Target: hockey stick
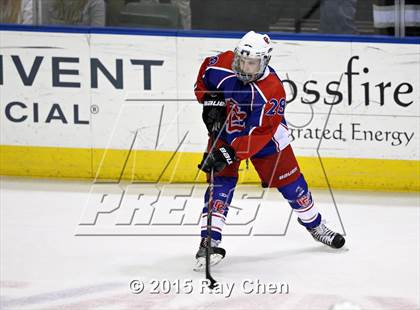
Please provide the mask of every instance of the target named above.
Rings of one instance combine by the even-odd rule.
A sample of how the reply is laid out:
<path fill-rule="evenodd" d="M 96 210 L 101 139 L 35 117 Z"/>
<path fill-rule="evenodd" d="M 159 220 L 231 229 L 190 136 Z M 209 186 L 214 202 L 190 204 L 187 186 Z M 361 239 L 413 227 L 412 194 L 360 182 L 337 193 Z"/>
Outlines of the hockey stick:
<path fill-rule="evenodd" d="M 208 287 L 212 290 L 216 285 L 217 281 L 211 276 L 210 269 L 210 260 L 211 238 L 212 213 L 213 205 L 213 201 L 214 177 L 214 169 L 212 168 L 210 172 L 209 193 L 209 198 L 207 210 L 207 226 L 206 249 L 206 267 L 205 265 L 206 278 L 209 282 Z M 211 142 L 212 148 L 216 141 L 218 132 L 214 128 L 217 126 L 214 126 L 211 135 Z"/>

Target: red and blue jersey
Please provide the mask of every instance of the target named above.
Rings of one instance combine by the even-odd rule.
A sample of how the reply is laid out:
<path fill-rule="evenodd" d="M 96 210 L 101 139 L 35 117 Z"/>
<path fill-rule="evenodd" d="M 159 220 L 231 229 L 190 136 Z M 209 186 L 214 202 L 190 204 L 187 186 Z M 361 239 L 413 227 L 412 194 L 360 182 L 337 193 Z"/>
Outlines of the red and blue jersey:
<path fill-rule="evenodd" d="M 263 157 L 280 151 L 286 147 L 289 143 L 287 124 L 284 115 L 286 100 L 285 92 L 281 81 L 274 70 L 269 65 L 261 78 L 253 82 L 245 84 L 237 78 L 231 67 L 234 55 L 233 51 L 227 51 L 216 56 L 206 58 L 200 68 L 195 86 L 195 93 L 199 102 L 203 102 L 205 92 L 223 92 L 227 107 L 227 120 L 220 137 L 234 149 L 238 160 L 254 157 Z"/>

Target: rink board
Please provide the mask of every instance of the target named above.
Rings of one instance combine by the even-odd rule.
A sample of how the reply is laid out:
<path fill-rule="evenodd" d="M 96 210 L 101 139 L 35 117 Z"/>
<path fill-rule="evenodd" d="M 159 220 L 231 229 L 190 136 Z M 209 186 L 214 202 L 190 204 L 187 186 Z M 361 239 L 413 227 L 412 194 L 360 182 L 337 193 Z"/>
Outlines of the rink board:
<path fill-rule="evenodd" d="M 123 180 L 133 181 L 181 183 L 205 182 L 205 176 L 195 167 L 201 159 L 201 154 L 186 152 L 177 153 L 161 151 L 134 151 L 128 156 L 128 150 L 100 150 L 42 147 L 0 146 L 1 153 L 0 160 L 3 175 L 59 178 L 94 179 L 98 181 Z M 319 188 L 356 189 L 391 191 L 420 191 L 419 171 L 420 167 L 419 161 L 401 160 L 386 160 L 355 158 L 329 158 L 303 157 L 299 156 L 298 161 L 307 181 L 311 186 Z M 241 165 L 239 183 L 259 183 L 259 178 L 254 168 L 250 162 L 248 169 L 243 161 Z"/>
<path fill-rule="evenodd" d="M 206 132 L 201 120 L 201 106 L 194 100 L 193 87 L 202 58 L 233 48 L 241 33 L 220 33 L 71 28 L 4 26 L 0 28 L 0 102 L 1 112 L 0 174 L 23 176 L 112 180 L 121 179 L 150 182 L 203 182 L 205 177 L 195 168 L 206 145 Z M 292 144 L 306 178 L 312 186 L 357 189 L 420 191 L 420 120 L 420 43 L 418 39 L 394 40 L 379 38 L 273 35 L 274 49 L 271 65 L 277 69 L 286 89 L 288 103 L 286 113 Z M 246 183 L 260 182 L 251 164 L 248 171 L 243 164 L 239 181 Z"/>

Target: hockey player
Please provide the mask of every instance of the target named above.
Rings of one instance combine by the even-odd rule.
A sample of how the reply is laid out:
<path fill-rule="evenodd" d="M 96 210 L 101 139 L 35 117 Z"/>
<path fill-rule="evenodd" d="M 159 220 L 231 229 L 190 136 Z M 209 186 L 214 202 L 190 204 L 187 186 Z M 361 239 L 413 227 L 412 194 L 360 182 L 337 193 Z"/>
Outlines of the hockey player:
<path fill-rule="evenodd" d="M 307 229 L 314 239 L 333 248 L 341 248 L 345 242 L 344 236 L 332 231 L 325 226 L 313 200 L 307 184 L 296 160 L 289 141 L 287 124 L 284 115 L 286 100 L 285 92 L 281 81 L 274 70 L 268 64 L 271 58 L 272 46 L 269 36 L 249 31 L 240 41 L 234 51 L 228 51 L 205 59 L 200 68 L 195 86 L 195 93 L 198 101 L 203 104 L 203 120 L 211 136 L 214 130 L 218 131 L 217 141 L 209 141 L 208 152 L 204 156 L 199 168 L 208 174 L 213 168 L 214 176 L 213 197 L 209 198 L 209 188 L 205 195 L 205 204 L 202 215 L 201 238 L 200 246 L 196 255 L 197 263 L 195 269 L 200 270 L 204 268 L 207 231 L 207 211 L 209 199 L 212 204 L 211 251 L 210 265 L 217 264 L 225 255 L 225 250 L 219 247 L 222 237 L 222 232 L 238 177 L 238 170 L 241 160 L 250 159 L 260 178 L 264 187 L 276 187 L 297 214 L 299 223 Z"/>

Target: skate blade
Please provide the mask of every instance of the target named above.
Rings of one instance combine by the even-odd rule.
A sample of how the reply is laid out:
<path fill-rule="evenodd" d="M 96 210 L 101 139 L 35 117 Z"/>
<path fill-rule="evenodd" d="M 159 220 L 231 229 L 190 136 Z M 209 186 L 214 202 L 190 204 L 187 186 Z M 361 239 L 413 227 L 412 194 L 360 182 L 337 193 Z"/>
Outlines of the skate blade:
<path fill-rule="evenodd" d="M 206 258 L 204 257 L 201 257 L 197 258 L 196 264 L 193 269 L 193 270 L 198 272 L 204 270 L 206 265 Z M 223 256 L 219 254 L 211 254 L 210 257 L 210 266 L 213 266 L 218 264 L 223 258 Z"/>

